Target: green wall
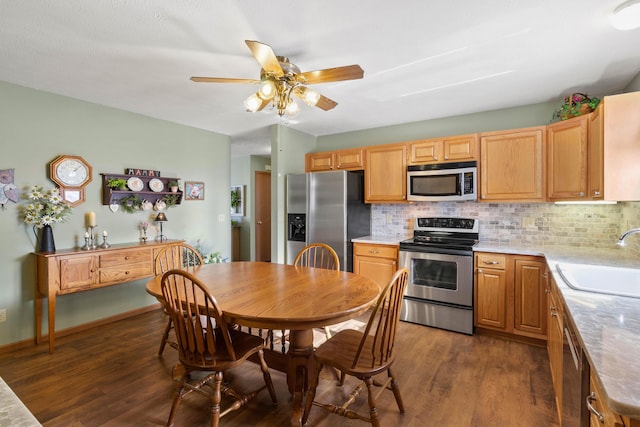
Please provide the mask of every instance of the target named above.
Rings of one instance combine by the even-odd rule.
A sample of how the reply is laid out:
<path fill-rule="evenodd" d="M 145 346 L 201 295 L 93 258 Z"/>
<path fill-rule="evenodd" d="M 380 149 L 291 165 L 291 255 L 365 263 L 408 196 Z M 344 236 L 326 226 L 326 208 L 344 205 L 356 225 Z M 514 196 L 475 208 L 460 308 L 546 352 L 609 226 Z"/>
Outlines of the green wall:
<path fill-rule="evenodd" d="M 549 124 L 554 111 L 558 106 L 560 102 L 549 102 L 505 109 L 496 110 L 466 115 L 421 121 L 403 124 L 323 136 L 318 136 L 317 151 L 328 151 L 332 150 L 414 140 L 479 132 L 500 130 Z"/>
<path fill-rule="evenodd" d="M 205 182 L 205 199 L 201 201 L 183 201 L 180 206 L 168 209 L 164 232 L 171 239 L 185 239 L 193 243 L 198 240 L 212 251 L 222 251 L 225 256 L 230 256 L 229 179 L 230 137 L 6 83 L 0 81 L 0 169 L 15 169 L 15 184 L 21 189 L 37 184 L 52 188 L 53 184 L 48 178 L 48 165 L 58 154 L 80 155 L 93 166 L 93 180 L 86 189 L 86 202 L 74 208 L 68 222 L 53 226 L 57 249 L 71 248 L 78 244 L 84 233 L 84 212 L 96 212 L 99 233 L 107 229 L 110 243 L 136 242 L 139 235 L 137 226 L 141 220 L 149 221 L 153 216 L 143 212 L 132 214 L 111 211 L 101 204 L 101 173 L 122 173 L 126 167 L 160 170 L 163 176 L 173 176 L 188 180 Z M 33 300 L 35 293 L 35 263 L 30 253 L 35 250 L 35 239 L 32 231 L 19 217 L 18 204 L 10 202 L 0 212 L 0 245 L 2 256 L 0 260 L 0 309 L 7 308 L 7 321 L 0 324 L 0 346 L 30 339 L 35 335 Z M 64 329 L 153 304 L 155 300 L 146 294 L 143 281 L 59 297 L 57 301 L 56 330 Z M 148 234 L 152 239 L 157 232 L 152 224 Z"/>

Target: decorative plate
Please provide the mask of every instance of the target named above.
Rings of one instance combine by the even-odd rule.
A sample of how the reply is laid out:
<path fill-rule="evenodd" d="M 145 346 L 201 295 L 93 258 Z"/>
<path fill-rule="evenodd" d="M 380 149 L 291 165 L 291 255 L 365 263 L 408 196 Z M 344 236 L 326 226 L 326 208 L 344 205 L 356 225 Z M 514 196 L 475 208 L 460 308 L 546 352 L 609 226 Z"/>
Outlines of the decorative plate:
<path fill-rule="evenodd" d="M 132 177 L 127 180 L 127 186 L 133 191 L 140 191 L 144 188 L 144 184 L 142 180 L 140 178 L 136 177 Z"/>
<path fill-rule="evenodd" d="M 163 191 L 164 187 L 164 185 L 162 181 L 156 178 L 149 180 L 149 188 L 154 192 L 159 192 Z"/>

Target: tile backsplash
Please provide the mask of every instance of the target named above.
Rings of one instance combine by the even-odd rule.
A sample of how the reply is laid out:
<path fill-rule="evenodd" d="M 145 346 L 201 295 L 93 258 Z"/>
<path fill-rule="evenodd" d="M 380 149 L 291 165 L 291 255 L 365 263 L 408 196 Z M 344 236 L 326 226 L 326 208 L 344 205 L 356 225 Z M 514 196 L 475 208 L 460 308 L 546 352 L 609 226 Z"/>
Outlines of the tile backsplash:
<path fill-rule="evenodd" d="M 592 204 L 514 203 L 442 202 L 428 203 L 396 204 L 372 204 L 372 234 L 412 234 L 414 217 L 444 216 L 477 218 L 479 222 L 479 241 L 492 243 L 587 246 L 592 247 L 612 247 L 621 233 L 631 228 L 640 227 L 640 202 L 626 202 L 600 205 Z M 628 238 L 628 246 L 640 249 L 640 234 Z"/>

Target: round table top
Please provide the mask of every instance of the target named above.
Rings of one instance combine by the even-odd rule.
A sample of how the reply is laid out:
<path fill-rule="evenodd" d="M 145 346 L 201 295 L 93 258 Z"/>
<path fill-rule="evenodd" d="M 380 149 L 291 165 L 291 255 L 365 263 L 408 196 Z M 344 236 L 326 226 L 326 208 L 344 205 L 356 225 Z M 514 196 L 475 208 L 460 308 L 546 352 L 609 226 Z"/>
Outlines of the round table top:
<path fill-rule="evenodd" d="M 233 262 L 229 263 L 208 264 L 187 270 L 205 284 L 215 298 L 228 321 L 251 327 L 271 329 L 307 329 L 334 324 L 356 317 L 374 304 L 380 292 L 380 286 L 371 279 L 352 273 L 317 268 L 297 267 L 289 265 L 264 262 Z M 148 281 L 146 289 L 152 295 L 162 299 L 161 284 L 161 276 L 156 276 Z"/>

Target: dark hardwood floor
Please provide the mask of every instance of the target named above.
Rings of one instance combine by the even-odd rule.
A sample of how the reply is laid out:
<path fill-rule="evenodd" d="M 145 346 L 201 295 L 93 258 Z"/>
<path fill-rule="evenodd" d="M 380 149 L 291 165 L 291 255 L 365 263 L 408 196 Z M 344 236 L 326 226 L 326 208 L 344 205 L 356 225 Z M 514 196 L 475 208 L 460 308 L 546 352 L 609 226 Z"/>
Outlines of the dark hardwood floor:
<path fill-rule="evenodd" d="M 45 427 L 160 426 L 166 424 L 174 388 L 172 369 L 178 359 L 175 350 L 167 348 L 162 359 L 155 355 L 166 319 L 159 310 L 56 339 L 56 353 L 49 355 L 45 344 L 0 355 L 0 375 Z M 481 335 L 469 336 L 401 322 L 397 342 L 397 358 L 394 371 L 405 403 L 406 414 L 400 415 L 391 392 L 384 392 L 379 398 L 378 407 L 383 426 L 558 426 L 546 349 Z M 246 407 L 223 418 L 221 426 L 287 426 L 291 404 L 284 373 L 271 371 L 280 404 L 273 408 L 267 393 L 263 392 Z M 179 426 L 208 426 L 207 400 L 191 394 L 182 405 L 175 424 Z M 345 419 L 313 408 L 308 425 L 324 427 L 368 425 L 361 421 Z M 344 387 L 337 387 L 331 372 L 324 372 L 317 397 L 327 400 L 348 394 L 354 383 L 351 378 Z M 239 386 L 252 386 L 262 381 L 258 365 L 248 363 L 232 372 L 232 382 Z M 351 407 L 366 410 L 366 392 Z"/>

